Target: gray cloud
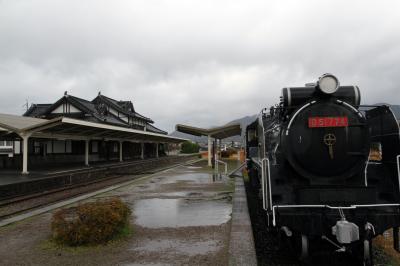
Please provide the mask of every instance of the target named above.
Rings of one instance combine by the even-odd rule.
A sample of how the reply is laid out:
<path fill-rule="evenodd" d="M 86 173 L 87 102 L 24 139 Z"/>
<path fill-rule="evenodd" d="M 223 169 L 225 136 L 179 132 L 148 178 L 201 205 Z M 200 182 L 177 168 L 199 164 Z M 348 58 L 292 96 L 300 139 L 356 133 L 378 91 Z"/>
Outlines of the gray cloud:
<path fill-rule="evenodd" d="M 79 97 L 92 99 L 100 89 L 103 94 L 119 99 L 133 99 L 137 111 L 154 119 L 159 126 L 171 131 L 175 123 L 188 123 L 201 126 L 219 125 L 237 117 L 256 113 L 262 108 L 278 102 L 281 87 L 300 85 L 315 80 L 321 73 L 330 72 L 336 74 L 343 84 L 356 84 L 360 86 L 364 103 L 386 102 L 399 104 L 398 85 L 400 81 L 400 19 L 398 12 L 400 5 L 398 1 L 183 1 L 163 1 L 159 0 L 143 1 L 38 1 L 0 1 L 0 112 L 21 113 L 26 98 L 31 102 L 52 102 L 59 98 L 65 90 Z"/>

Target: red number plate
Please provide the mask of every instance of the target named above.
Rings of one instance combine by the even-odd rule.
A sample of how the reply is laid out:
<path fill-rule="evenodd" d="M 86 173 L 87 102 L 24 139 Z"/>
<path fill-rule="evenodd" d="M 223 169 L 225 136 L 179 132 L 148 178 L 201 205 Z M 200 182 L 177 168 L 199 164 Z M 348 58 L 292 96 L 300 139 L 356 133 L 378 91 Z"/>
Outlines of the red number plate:
<path fill-rule="evenodd" d="M 348 117 L 310 117 L 308 120 L 308 124 L 309 128 L 329 127 L 347 127 L 348 125 Z"/>

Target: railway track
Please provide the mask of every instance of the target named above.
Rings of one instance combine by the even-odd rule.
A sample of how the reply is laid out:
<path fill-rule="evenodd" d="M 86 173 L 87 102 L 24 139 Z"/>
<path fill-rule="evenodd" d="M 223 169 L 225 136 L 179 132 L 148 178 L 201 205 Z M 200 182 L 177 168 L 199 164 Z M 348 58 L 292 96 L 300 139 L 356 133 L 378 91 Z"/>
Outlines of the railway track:
<path fill-rule="evenodd" d="M 107 186 L 117 184 L 129 180 L 129 178 L 125 177 L 109 177 L 109 178 L 97 181 L 90 182 L 62 188 L 35 194 L 8 199 L 0 202 L 0 220 L 14 216 L 30 210 L 31 210 L 61 201 L 90 192 L 103 188 Z"/>
<path fill-rule="evenodd" d="M 87 182 L 52 190 L 34 194 L 26 195 L 5 199 L 0 201 L 0 221 L 20 214 L 32 210 L 72 198 L 110 186 L 133 180 L 144 175 L 160 171 L 180 165 L 182 163 L 174 163 L 165 167 L 161 166 L 150 171 L 147 169 L 134 174 L 120 175 L 116 175 L 94 181 Z"/>

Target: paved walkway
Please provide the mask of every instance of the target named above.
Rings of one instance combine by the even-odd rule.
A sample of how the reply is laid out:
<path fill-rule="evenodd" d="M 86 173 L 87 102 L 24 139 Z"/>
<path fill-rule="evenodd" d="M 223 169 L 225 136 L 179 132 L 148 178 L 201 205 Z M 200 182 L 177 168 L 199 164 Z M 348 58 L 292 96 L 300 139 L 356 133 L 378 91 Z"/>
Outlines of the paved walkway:
<path fill-rule="evenodd" d="M 230 247 L 229 252 L 230 256 L 229 265 L 257 265 L 256 254 L 255 249 L 252 229 L 251 222 L 249 215 L 247 202 L 246 193 L 243 180 L 243 177 L 235 177 L 235 191 L 233 199 L 233 209 L 231 226 Z"/>

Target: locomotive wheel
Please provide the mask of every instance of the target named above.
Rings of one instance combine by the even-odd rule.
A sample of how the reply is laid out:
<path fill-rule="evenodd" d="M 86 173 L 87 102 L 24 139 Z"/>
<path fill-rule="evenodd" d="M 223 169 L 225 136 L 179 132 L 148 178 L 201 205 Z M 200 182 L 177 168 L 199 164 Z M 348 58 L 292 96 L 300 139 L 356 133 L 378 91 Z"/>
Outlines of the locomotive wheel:
<path fill-rule="evenodd" d="M 308 259 L 309 253 L 309 242 L 307 236 L 303 235 L 301 235 L 301 247 L 300 260 L 304 261 L 304 260 Z"/>
<path fill-rule="evenodd" d="M 309 258 L 309 240 L 307 236 L 302 234 L 298 234 L 295 238 L 294 236 L 292 241 L 294 241 L 293 245 L 294 251 L 298 260 L 302 263 L 307 263 L 307 262 Z"/>

